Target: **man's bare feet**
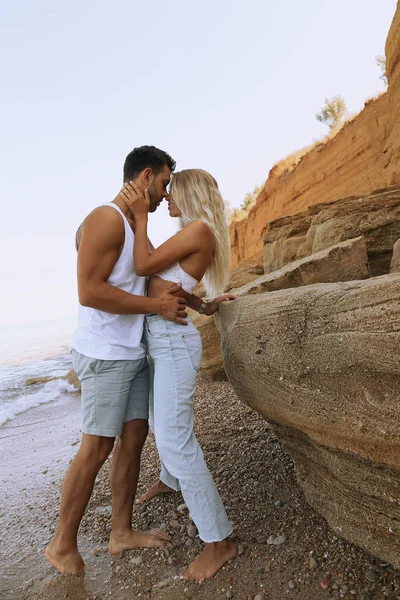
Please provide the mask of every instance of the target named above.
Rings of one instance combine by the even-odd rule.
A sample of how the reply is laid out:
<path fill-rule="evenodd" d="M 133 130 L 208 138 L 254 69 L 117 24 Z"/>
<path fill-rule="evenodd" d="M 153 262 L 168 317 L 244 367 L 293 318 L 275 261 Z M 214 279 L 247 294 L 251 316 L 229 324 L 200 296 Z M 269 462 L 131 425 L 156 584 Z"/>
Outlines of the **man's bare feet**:
<path fill-rule="evenodd" d="M 144 548 L 170 546 L 170 536 L 165 531 L 161 530 L 146 532 L 138 530 L 129 530 L 126 534 L 118 535 L 111 532 L 110 536 L 109 549 L 110 554 L 114 555 L 125 551 L 126 550 L 137 548 Z"/>
<path fill-rule="evenodd" d="M 159 495 L 166 493 L 172 493 L 176 491 L 165 484 L 160 480 L 155 484 L 144 494 L 134 503 L 141 504 Z"/>
<path fill-rule="evenodd" d="M 224 540 L 224 541 L 212 543 L 207 543 L 203 551 L 189 566 L 184 575 L 185 580 L 201 583 L 215 575 L 227 561 L 236 556 L 237 548 L 235 544 L 229 540 Z"/>
<path fill-rule="evenodd" d="M 85 570 L 85 565 L 81 555 L 77 549 L 70 551 L 62 551 L 56 548 L 54 541 L 52 541 L 45 551 L 45 556 L 49 563 L 63 575 L 72 574 L 76 575 L 83 574 Z"/>

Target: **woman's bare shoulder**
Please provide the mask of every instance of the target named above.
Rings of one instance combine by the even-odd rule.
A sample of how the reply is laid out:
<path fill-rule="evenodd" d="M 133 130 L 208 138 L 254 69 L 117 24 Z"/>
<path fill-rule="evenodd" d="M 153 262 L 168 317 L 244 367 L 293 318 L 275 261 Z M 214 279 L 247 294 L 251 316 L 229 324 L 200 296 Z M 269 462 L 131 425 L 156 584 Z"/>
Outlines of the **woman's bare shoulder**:
<path fill-rule="evenodd" d="M 195 220 L 197 221 L 193 221 L 187 225 L 184 229 L 192 233 L 197 232 L 197 234 L 206 235 L 212 237 L 213 237 L 213 233 L 211 229 L 207 223 L 201 220 Z"/>

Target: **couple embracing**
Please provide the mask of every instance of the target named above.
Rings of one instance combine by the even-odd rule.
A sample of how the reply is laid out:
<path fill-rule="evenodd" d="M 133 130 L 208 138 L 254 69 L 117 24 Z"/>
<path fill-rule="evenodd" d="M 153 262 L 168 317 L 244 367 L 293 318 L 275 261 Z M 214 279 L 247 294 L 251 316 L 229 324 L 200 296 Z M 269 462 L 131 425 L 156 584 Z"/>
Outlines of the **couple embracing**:
<path fill-rule="evenodd" d="M 100 206 L 87 216 L 77 232 L 79 313 L 77 330 L 72 344 L 73 363 L 82 387 L 82 439 L 80 447 L 66 474 L 63 485 L 59 521 L 55 536 L 46 550 L 47 560 L 62 573 L 84 573 L 84 563 L 77 546 L 78 529 L 92 492 L 97 474 L 112 450 L 112 524 L 109 546 L 110 553 L 116 554 L 132 548 L 168 546 L 171 540 L 164 531 L 146 532 L 132 529 L 131 519 L 139 473 L 141 452 L 148 432 L 148 419 L 154 433 L 161 464 L 160 481 L 144 496 L 145 500 L 161 492 L 180 490 L 205 548 L 185 572 L 185 579 L 199 583 L 213 576 L 236 552 L 236 546 L 230 539 L 231 525 L 193 430 L 193 399 L 201 357 L 200 334 L 187 317 L 187 305 L 201 314 L 213 315 L 222 301 L 233 299 L 229 294 L 222 295 L 229 276 L 229 237 L 223 201 L 215 179 L 206 171 L 193 169 L 174 173 L 175 162 L 168 154 L 152 146 L 135 148 L 127 157 L 124 166 L 124 186 L 114 201 Z M 180 217 L 182 227 L 179 232 L 155 250 L 148 238 L 148 213 L 155 211 L 164 198 L 168 201 L 170 217 Z M 212 301 L 205 302 L 193 294 L 193 290 L 201 279 Z"/>

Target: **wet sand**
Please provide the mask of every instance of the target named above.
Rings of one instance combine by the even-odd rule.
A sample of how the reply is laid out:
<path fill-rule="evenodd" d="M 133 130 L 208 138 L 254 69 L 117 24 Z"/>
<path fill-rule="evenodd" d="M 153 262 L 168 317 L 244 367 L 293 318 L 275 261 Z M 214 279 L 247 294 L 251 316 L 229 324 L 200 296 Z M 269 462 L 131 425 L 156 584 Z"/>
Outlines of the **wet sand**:
<path fill-rule="evenodd" d="M 0 596 L 2 600 L 21 598 L 24 589 L 30 587 L 34 580 L 52 576 L 54 571 L 43 559 L 43 550 L 50 539 L 56 522 L 60 492 L 60 483 L 70 460 L 75 454 L 80 438 L 80 393 L 66 395 L 55 401 L 30 410 L 20 415 L 0 428 L 0 478 L 2 502 L 0 511 L 1 543 L 0 557 L 1 565 Z"/>
<path fill-rule="evenodd" d="M 0 600 L 74 600 L 101 599 L 126 600 L 150 598 L 157 600 L 212 600 L 230 598 L 241 600 L 280 600 L 287 597 L 299 600 L 322 600 L 328 598 L 368 600 L 400 597 L 400 573 L 337 536 L 307 504 L 297 484 L 292 462 L 263 419 L 239 402 L 229 384 L 225 382 L 211 382 L 200 375 L 196 403 L 196 431 L 234 527 L 234 538 L 238 545 L 240 554 L 220 571 L 214 579 L 200 586 L 186 583 L 181 577 L 187 566 L 203 548 L 198 536 L 193 537 L 193 525 L 186 510 L 178 510 L 183 501 L 181 494 L 172 494 L 157 498 L 145 505 L 134 508 L 133 521 L 135 527 L 146 529 L 163 527 L 172 535 L 172 549 L 133 550 L 116 557 L 108 555 L 107 545 L 110 528 L 111 500 L 109 484 L 110 460 L 102 468 L 80 530 L 79 545 L 86 564 L 86 577 L 62 577 L 45 561 L 43 552 L 53 533 L 57 519 L 62 478 L 70 460 L 77 450 L 80 437 L 79 395 L 75 394 L 27 412 L 0 429 L 0 477 L 3 500 L 1 504 L 0 521 L 2 535 L 0 565 Z M 138 494 L 143 493 L 157 478 L 159 466 L 153 437 L 150 435 L 144 448 Z"/>

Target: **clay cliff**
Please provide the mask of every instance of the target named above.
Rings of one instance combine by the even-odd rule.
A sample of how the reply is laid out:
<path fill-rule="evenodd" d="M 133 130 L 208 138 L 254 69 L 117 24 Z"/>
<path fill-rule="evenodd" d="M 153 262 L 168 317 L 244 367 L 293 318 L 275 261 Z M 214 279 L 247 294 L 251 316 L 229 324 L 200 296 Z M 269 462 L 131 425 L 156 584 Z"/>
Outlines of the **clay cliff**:
<path fill-rule="evenodd" d="M 399 61 L 400 23 L 399 10 L 397 10 L 387 39 L 386 50 L 386 67 L 389 84 L 387 92 L 375 99 L 367 102 L 362 112 L 344 126 L 334 138 L 318 145 L 301 159 L 296 168 L 289 172 L 282 171 L 281 167 L 277 166 L 272 169 L 262 191 L 247 218 L 231 224 L 230 231 L 232 254 L 232 269 L 251 261 L 256 262 L 262 260 L 262 238 L 268 231 L 270 222 L 278 218 L 299 213 L 316 204 L 324 203 L 354 195 L 360 196 L 369 194 L 374 190 L 400 183 L 400 66 Z"/>

